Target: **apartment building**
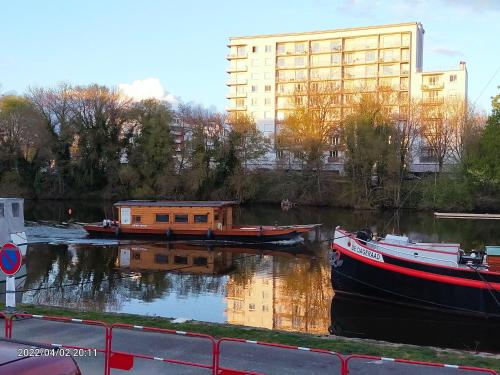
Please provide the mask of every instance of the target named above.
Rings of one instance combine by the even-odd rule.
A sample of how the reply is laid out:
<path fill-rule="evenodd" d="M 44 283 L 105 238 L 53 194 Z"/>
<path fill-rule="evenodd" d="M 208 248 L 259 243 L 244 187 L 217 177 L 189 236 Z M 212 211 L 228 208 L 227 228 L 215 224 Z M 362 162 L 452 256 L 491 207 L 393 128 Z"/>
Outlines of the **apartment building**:
<path fill-rule="evenodd" d="M 298 33 L 233 37 L 229 39 L 228 70 L 229 78 L 226 83 L 229 88 L 227 111 L 233 113 L 245 113 L 253 117 L 261 131 L 272 140 L 279 131 L 279 125 L 293 108 L 292 100 L 295 91 L 312 82 L 327 82 L 339 92 L 334 121 L 339 121 L 348 113 L 353 93 L 363 90 L 373 90 L 379 87 L 391 87 L 402 101 L 411 97 L 435 102 L 449 94 L 466 100 L 467 94 L 467 73 L 463 62 L 457 70 L 437 72 L 423 72 L 423 42 L 424 30 L 422 24 L 415 22 L 398 24 Z M 333 138 L 327 161 L 331 169 L 342 169 L 341 147 L 338 140 Z M 420 171 L 432 169 L 434 164 L 427 151 L 420 160 L 420 152 L 415 150 L 414 169 Z M 276 162 L 276 153 L 268 155 L 262 163 L 272 167 Z M 419 147 L 426 149 L 420 141 Z M 405 109 L 395 107 L 396 111 Z"/>

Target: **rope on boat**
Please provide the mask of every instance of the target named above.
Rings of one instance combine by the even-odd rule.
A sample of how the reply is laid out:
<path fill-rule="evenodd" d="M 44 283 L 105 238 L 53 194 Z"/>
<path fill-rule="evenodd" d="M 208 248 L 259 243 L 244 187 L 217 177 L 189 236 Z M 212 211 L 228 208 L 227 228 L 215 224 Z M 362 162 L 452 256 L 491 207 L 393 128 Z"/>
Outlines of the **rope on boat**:
<path fill-rule="evenodd" d="M 500 303 L 493 292 L 499 293 L 500 291 L 499 291 L 492 287 L 490 282 L 484 278 L 480 271 L 479 273 L 478 267 L 474 267 L 473 265 L 467 265 L 468 267 L 476 272 L 483 282 L 484 283 L 486 284 L 488 288 L 487 288 L 492 297 L 497 305 L 500 307 Z"/>

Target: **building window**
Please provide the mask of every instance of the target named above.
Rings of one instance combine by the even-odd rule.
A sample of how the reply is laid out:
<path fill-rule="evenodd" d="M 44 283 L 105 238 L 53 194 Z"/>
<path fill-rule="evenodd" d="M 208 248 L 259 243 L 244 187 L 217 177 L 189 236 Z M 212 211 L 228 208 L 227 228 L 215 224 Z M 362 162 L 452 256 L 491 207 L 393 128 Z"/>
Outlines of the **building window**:
<path fill-rule="evenodd" d="M 298 53 L 304 53 L 305 51 L 305 44 L 303 43 L 296 43 L 295 46 L 295 52 Z"/>
<path fill-rule="evenodd" d="M 266 58 L 265 61 L 265 66 L 272 66 L 273 64 L 273 63 L 272 59 L 268 58 Z"/>
<path fill-rule="evenodd" d="M 252 46 L 252 53 L 256 53 L 257 51 L 257 46 Z"/>
<path fill-rule="evenodd" d="M 264 312 L 268 312 L 269 310 L 269 306 L 267 305 L 262 305 L 262 311 Z"/>
<path fill-rule="evenodd" d="M 237 55 L 240 56 L 244 56 L 246 53 L 246 48 L 242 46 L 238 47 L 237 48 Z"/>
<path fill-rule="evenodd" d="M 270 92 L 271 90 L 271 85 L 265 85 L 265 92 Z"/>
<path fill-rule="evenodd" d="M 256 85 L 252 85 L 251 87 L 251 91 L 253 92 L 257 92 L 257 86 Z"/>
<path fill-rule="evenodd" d="M 305 61 L 304 57 L 295 57 L 294 62 L 295 66 L 303 66 L 305 65 Z"/>
<path fill-rule="evenodd" d="M 240 98 L 241 99 L 236 99 L 235 104 L 236 102 L 236 107 L 244 107 L 245 103 L 245 100 Z"/>
<path fill-rule="evenodd" d="M 409 74 L 409 65 L 408 63 L 404 63 L 402 64 L 401 65 L 401 74 L 405 75 Z"/>
<path fill-rule="evenodd" d="M 177 264 L 183 264 L 187 265 L 188 263 L 188 257 L 184 256 L 174 256 L 174 263 Z"/>
<path fill-rule="evenodd" d="M 272 117 L 271 112 L 266 111 L 265 113 L 264 111 L 264 118 L 267 119 L 273 118 Z"/>
<path fill-rule="evenodd" d="M 249 309 L 250 311 L 254 311 L 255 309 L 255 304 L 254 303 L 250 303 L 249 305 Z"/>
<path fill-rule="evenodd" d="M 12 211 L 13 217 L 19 217 L 20 215 L 20 208 L 19 203 L 12 203 Z"/>
<path fill-rule="evenodd" d="M 186 214 L 176 214 L 175 217 L 175 222 L 178 223 L 188 223 L 188 215 Z"/>
<path fill-rule="evenodd" d="M 285 59 L 281 57 L 277 59 L 277 63 L 278 67 L 284 67 L 285 65 Z"/>
<path fill-rule="evenodd" d="M 455 82 L 457 79 L 457 75 L 450 75 L 450 79 L 449 77 L 450 82 Z"/>
<path fill-rule="evenodd" d="M 208 261 L 206 257 L 194 257 L 193 261 L 193 265 L 198 266 L 206 266 L 208 265 Z"/>
<path fill-rule="evenodd" d="M 208 214 L 203 214 L 205 215 L 194 215 L 194 222 L 197 223 L 207 223 L 208 221 Z"/>
<path fill-rule="evenodd" d="M 141 216 L 135 215 L 133 215 L 132 218 L 133 223 L 141 223 Z"/>
<path fill-rule="evenodd" d="M 278 44 L 277 47 L 277 53 L 280 54 L 285 53 L 285 45 L 283 44 Z"/>
<path fill-rule="evenodd" d="M 168 255 L 164 254 L 155 254 L 154 258 L 154 262 L 157 264 L 168 264 Z"/>
<path fill-rule="evenodd" d="M 167 214 L 156 214 L 156 222 L 169 222 L 169 215 Z"/>
<path fill-rule="evenodd" d="M 252 98 L 251 100 L 251 104 L 254 106 L 258 105 L 258 99 L 256 98 Z"/>
<path fill-rule="evenodd" d="M 260 62 L 259 59 L 252 59 L 252 66 L 256 67 L 259 66 Z"/>
<path fill-rule="evenodd" d="M 266 45 L 265 48 L 265 53 L 271 53 L 272 51 L 272 46 L 270 45 Z"/>
<path fill-rule="evenodd" d="M 264 101 L 264 105 L 271 105 L 271 98 L 265 98 Z"/>

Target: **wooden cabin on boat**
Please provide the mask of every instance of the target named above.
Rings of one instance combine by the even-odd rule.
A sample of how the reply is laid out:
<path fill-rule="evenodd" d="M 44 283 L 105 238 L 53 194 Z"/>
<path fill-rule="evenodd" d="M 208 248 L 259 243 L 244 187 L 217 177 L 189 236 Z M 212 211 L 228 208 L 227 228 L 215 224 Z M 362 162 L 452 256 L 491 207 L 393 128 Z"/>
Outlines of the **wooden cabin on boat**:
<path fill-rule="evenodd" d="M 223 241 L 268 242 L 293 239 L 317 227 L 319 224 L 276 226 L 254 225 L 241 226 L 233 224 L 233 207 L 238 203 L 233 201 L 121 201 L 114 204 L 118 211 L 118 221 L 104 220 L 100 223 L 84 225 L 84 229 L 92 236 L 99 236 L 120 238 L 125 237 L 154 237 L 159 239 L 174 240 L 186 239 Z"/>
<path fill-rule="evenodd" d="M 165 229 L 178 230 L 189 229 L 206 230 L 210 229 L 215 230 L 227 230 L 232 228 L 233 207 L 238 202 L 230 201 L 122 201 L 114 204 L 118 211 L 118 222 L 121 228 L 133 227 L 138 228 Z"/>

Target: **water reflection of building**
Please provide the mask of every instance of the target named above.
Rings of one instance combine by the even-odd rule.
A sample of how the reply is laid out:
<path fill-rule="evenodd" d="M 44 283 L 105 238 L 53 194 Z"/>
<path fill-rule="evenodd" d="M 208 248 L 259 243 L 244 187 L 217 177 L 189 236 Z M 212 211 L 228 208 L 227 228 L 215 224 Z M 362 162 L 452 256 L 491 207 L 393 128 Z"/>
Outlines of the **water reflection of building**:
<path fill-rule="evenodd" d="M 132 270 L 151 270 L 158 271 L 162 270 L 167 271 L 195 274 L 205 274 L 220 275 L 229 272 L 232 268 L 233 253 L 218 251 L 212 251 L 204 247 L 195 246 L 187 244 L 180 244 L 172 245 L 158 244 L 136 245 L 132 244 L 119 246 L 119 256 L 116 262 L 116 266 L 122 268 L 128 268 Z"/>
<path fill-rule="evenodd" d="M 315 333 L 327 333 L 330 320 L 330 304 L 333 293 L 330 282 L 330 270 L 322 259 L 302 259 L 286 260 L 269 257 L 266 273 L 260 272 L 255 274 L 248 280 L 240 281 L 232 274 L 227 285 L 226 299 L 227 305 L 226 311 L 228 323 L 282 330 Z"/>

